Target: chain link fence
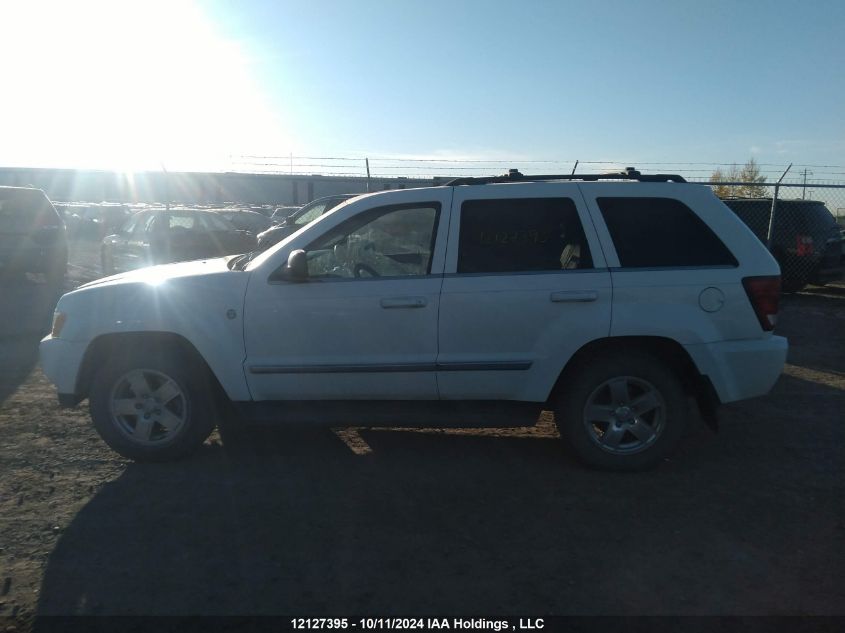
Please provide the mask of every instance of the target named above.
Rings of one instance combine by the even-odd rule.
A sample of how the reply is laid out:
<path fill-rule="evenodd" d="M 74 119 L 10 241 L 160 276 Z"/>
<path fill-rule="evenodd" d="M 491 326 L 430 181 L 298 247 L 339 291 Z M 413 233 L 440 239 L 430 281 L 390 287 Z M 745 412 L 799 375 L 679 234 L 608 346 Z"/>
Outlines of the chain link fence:
<path fill-rule="evenodd" d="M 811 283 L 821 283 L 838 277 L 842 271 L 843 248 L 841 231 L 845 228 L 845 185 L 792 183 L 780 184 L 729 182 L 709 182 L 714 191 L 751 229 L 768 248 L 781 266 L 784 291 L 796 291 Z"/>

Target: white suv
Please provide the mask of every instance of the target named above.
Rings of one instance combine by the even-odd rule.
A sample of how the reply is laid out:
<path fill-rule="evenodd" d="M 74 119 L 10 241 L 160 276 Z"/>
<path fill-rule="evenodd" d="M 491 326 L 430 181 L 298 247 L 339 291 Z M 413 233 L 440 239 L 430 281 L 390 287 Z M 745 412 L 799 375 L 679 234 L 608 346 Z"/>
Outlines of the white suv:
<path fill-rule="evenodd" d="M 749 229 L 703 185 L 687 184 L 679 177 L 628 172 L 597 176 L 509 176 L 455 181 L 446 186 L 381 192 L 351 199 L 263 253 L 147 268 L 93 282 L 60 298 L 52 332 L 41 344 L 42 365 L 66 406 L 88 398 L 94 424 L 105 441 L 120 454 L 139 460 L 171 460 L 200 446 L 225 409 L 240 423 L 256 420 L 320 424 L 519 426 L 551 409 L 565 443 L 587 464 L 612 469 L 648 468 L 670 452 L 683 432 L 692 396 L 707 419 L 719 404 L 766 394 L 780 375 L 787 352 L 787 340 L 773 335 L 780 289 L 778 264 Z"/>

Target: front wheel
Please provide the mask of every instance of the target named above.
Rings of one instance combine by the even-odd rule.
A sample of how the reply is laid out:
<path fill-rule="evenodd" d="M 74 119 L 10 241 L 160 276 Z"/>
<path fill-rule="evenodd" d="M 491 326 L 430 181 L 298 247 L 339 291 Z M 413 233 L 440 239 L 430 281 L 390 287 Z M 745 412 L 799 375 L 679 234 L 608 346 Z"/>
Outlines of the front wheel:
<path fill-rule="evenodd" d="M 137 461 L 167 461 L 183 456 L 197 449 L 213 430 L 215 422 L 213 400 L 203 378 L 204 372 L 176 354 L 153 349 L 135 351 L 106 362 L 96 374 L 89 398 L 90 411 L 95 427 L 105 442 L 119 454 Z"/>
<path fill-rule="evenodd" d="M 600 356 L 581 368 L 564 387 L 564 392 L 555 409 L 556 423 L 562 438 L 568 442 L 578 458 L 587 465 L 610 470 L 642 470 L 653 466 L 671 452 L 679 441 L 686 425 L 688 410 L 686 397 L 679 379 L 665 364 L 648 354 L 632 353 L 619 353 Z"/>

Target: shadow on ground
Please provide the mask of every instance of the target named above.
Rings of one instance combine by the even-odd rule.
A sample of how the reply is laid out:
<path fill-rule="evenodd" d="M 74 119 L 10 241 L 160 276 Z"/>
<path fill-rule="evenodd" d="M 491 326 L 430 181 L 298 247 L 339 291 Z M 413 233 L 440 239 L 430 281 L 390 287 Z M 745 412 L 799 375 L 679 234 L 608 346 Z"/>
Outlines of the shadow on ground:
<path fill-rule="evenodd" d="M 830 412 L 837 390 L 785 376 L 771 398 L 726 407 L 721 434 L 692 428 L 676 457 L 651 473 L 614 474 L 585 470 L 563 454 L 558 440 L 363 431 L 372 453 L 355 456 L 332 432 L 258 429 L 235 450 L 208 443 L 197 457 L 175 464 L 131 465 L 78 513 L 50 555 L 40 594 L 38 614 L 417 614 L 762 614 L 841 613 L 843 556 L 842 483 L 842 426 Z M 813 423 L 811 432 L 782 409 L 799 405 Z"/>

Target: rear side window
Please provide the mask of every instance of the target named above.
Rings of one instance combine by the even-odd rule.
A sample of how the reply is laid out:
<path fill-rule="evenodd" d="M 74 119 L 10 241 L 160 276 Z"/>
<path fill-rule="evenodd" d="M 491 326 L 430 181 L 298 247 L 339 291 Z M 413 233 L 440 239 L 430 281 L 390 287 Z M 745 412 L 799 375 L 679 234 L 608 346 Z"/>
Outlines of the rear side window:
<path fill-rule="evenodd" d="M 737 266 L 737 261 L 728 249 L 709 227 L 688 207 L 680 201 L 670 198 L 607 197 L 596 199 L 623 268 L 698 266 Z"/>
<path fill-rule="evenodd" d="M 457 273 L 492 273 L 586 269 L 594 267 L 575 204 L 570 198 L 525 198 L 521 199 L 470 200 L 462 203 Z"/>

